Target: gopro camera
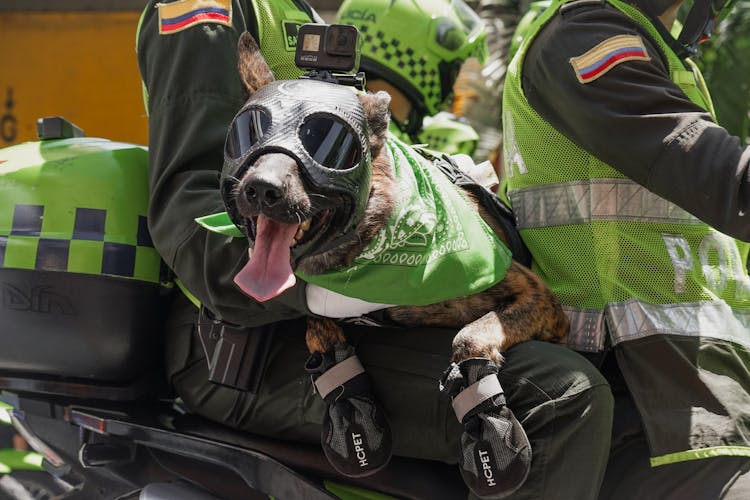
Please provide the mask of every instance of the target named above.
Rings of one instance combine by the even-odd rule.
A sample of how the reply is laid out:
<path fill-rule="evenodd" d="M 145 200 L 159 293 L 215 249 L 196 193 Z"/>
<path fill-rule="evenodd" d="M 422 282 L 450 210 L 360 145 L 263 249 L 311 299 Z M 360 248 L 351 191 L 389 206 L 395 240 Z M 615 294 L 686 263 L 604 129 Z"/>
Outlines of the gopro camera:
<path fill-rule="evenodd" d="M 339 24 L 313 24 L 309 23 L 299 26 L 295 57 L 295 65 L 301 69 L 312 72 L 324 72 L 332 74 L 355 75 L 359 66 L 360 41 L 359 32 L 355 26 Z"/>

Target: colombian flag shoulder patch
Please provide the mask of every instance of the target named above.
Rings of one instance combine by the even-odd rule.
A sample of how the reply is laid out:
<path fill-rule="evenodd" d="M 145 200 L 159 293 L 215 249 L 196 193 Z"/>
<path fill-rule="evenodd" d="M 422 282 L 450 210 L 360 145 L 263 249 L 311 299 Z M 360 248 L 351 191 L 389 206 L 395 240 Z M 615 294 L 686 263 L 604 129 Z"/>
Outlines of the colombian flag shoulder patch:
<path fill-rule="evenodd" d="M 619 64 L 628 61 L 636 60 L 647 61 L 651 60 L 641 37 L 634 35 L 616 35 L 600 43 L 580 56 L 574 57 L 569 60 L 580 83 L 588 83 L 597 79 Z"/>
<path fill-rule="evenodd" d="M 180 0 L 175 2 L 157 4 L 159 16 L 159 33 L 163 35 L 176 33 L 196 25 L 204 23 L 211 23 L 231 26 L 231 0 Z"/>

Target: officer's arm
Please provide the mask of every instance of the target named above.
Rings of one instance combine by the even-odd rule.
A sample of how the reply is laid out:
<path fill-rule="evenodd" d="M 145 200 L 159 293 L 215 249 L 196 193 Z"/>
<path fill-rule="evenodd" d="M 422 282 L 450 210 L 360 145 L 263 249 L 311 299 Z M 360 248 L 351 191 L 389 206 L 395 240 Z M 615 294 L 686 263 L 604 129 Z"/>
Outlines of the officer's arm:
<path fill-rule="evenodd" d="M 304 286 L 299 284 L 275 300 L 265 304 L 258 304 L 238 290 L 231 280 L 247 260 L 247 241 L 209 233 L 194 222 L 194 218 L 224 210 L 218 187 L 219 174 L 223 161 L 223 146 L 228 125 L 244 100 L 236 67 L 237 40 L 243 30 L 255 31 L 253 26 L 246 26 L 243 14 L 254 22 L 251 8 L 241 9 L 233 1 L 232 26 L 207 22 L 168 34 L 160 34 L 159 14 L 152 0 L 146 8 L 138 36 L 138 61 L 144 83 L 148 92 L 150 179 L 150 201 L 149 220 L 153 241 L 166 262 L 190 291 L 215 314 L 230 322 L 252 326 L 300 315 L 304 308 Z"/>
<path fill-rule="evenodd" d="M 555 127 L 576 143 L 625 175 L 686 210 L 721 231 L 744 240 L 750 240 L 750 220 L 746 214 L 750 211 L 750 150 L 742 149 L 738 140 L 713 122 L 710 115 L 694 104 L 670 79 L 663 57 L 655 45 L 633 22 L 612 8 L 578 7 L 552 21 L 532 44 L 525 60 L 523 86 L 530 104 Z M 610 37 L 623 34 L 641 36 L 651 61 L 635 60 L 622 62 L 588 83 L 580 83 L 570 59 L 583 54 Z"/>

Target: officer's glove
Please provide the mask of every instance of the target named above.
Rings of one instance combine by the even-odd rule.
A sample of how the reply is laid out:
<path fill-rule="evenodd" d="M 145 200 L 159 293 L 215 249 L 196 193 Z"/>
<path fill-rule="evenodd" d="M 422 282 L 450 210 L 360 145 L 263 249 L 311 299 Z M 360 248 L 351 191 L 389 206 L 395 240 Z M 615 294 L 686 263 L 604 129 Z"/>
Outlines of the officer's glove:
<path fill-rule="evenodd" d="M 465 482 L 472 492 L 481 498 L 496 499 L 505 498 L 521 487 L 529 473 L 531 462 L 531 447 L 525 432 L 520 424 L 506 404 L 505 398 L 497 377 L 498 369 L 493 361 L 483 358 L 471 358 L 450 366 L 441 379 L 440 389 L 453 398 L 453 406 L 458 419 L 465 426 L 461 439 L 462 453 L 459 459 L 460 472 Z"/>
<path fill-rule="evenodd" d="M 351 346 L 344 345 L 324 354 L 314 353 L 307 359 L 306 368 L 311 375 L 317 391 L 328 405 L 321 435 L 321 444 L 328 461 L 340 473 L 349 477 L 358 477 L 370 475 L 385 467 L 390 460 L 392 449 L 391 431 L 383 411 L 373 397 L 369 380 Z"/>

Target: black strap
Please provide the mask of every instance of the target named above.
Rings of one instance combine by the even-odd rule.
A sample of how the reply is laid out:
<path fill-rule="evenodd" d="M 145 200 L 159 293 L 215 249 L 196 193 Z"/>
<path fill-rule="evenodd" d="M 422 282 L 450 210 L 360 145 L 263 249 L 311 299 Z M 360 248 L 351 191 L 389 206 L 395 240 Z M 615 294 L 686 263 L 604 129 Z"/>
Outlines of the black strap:
<path fill-rule="evenodd" d="M 633 3 L 644 12 L 665 43 L 671 48 L 682 61 L 686 68 L 690 66 L 683 60 L 696 52 L 695 46 L 687 47 L 675 39 L 659 18 L 660 13 L 656 12 L 656 9 L 649 0 L 633 0 Z M 658 43 L 653 44 L 662 52 Z M 664 60 L 667 60 L 666 55 L 664 55 Z"/>
<path fill-rule="evenodd" d="M 495 218 L 500 225 L 507 240 L 509 248 L 515 260 L 527 267 L 531 266 L 531 254 L 522 239 L 517 229 L 517 221 L 512 211 L 497 195 L 478 183 L 457 166 L 450 156 L 444 154 L 438 158 L 433 157 L 434 165 L 445 174 L 452 183 L 473 194 L 491 216 Z"/>

